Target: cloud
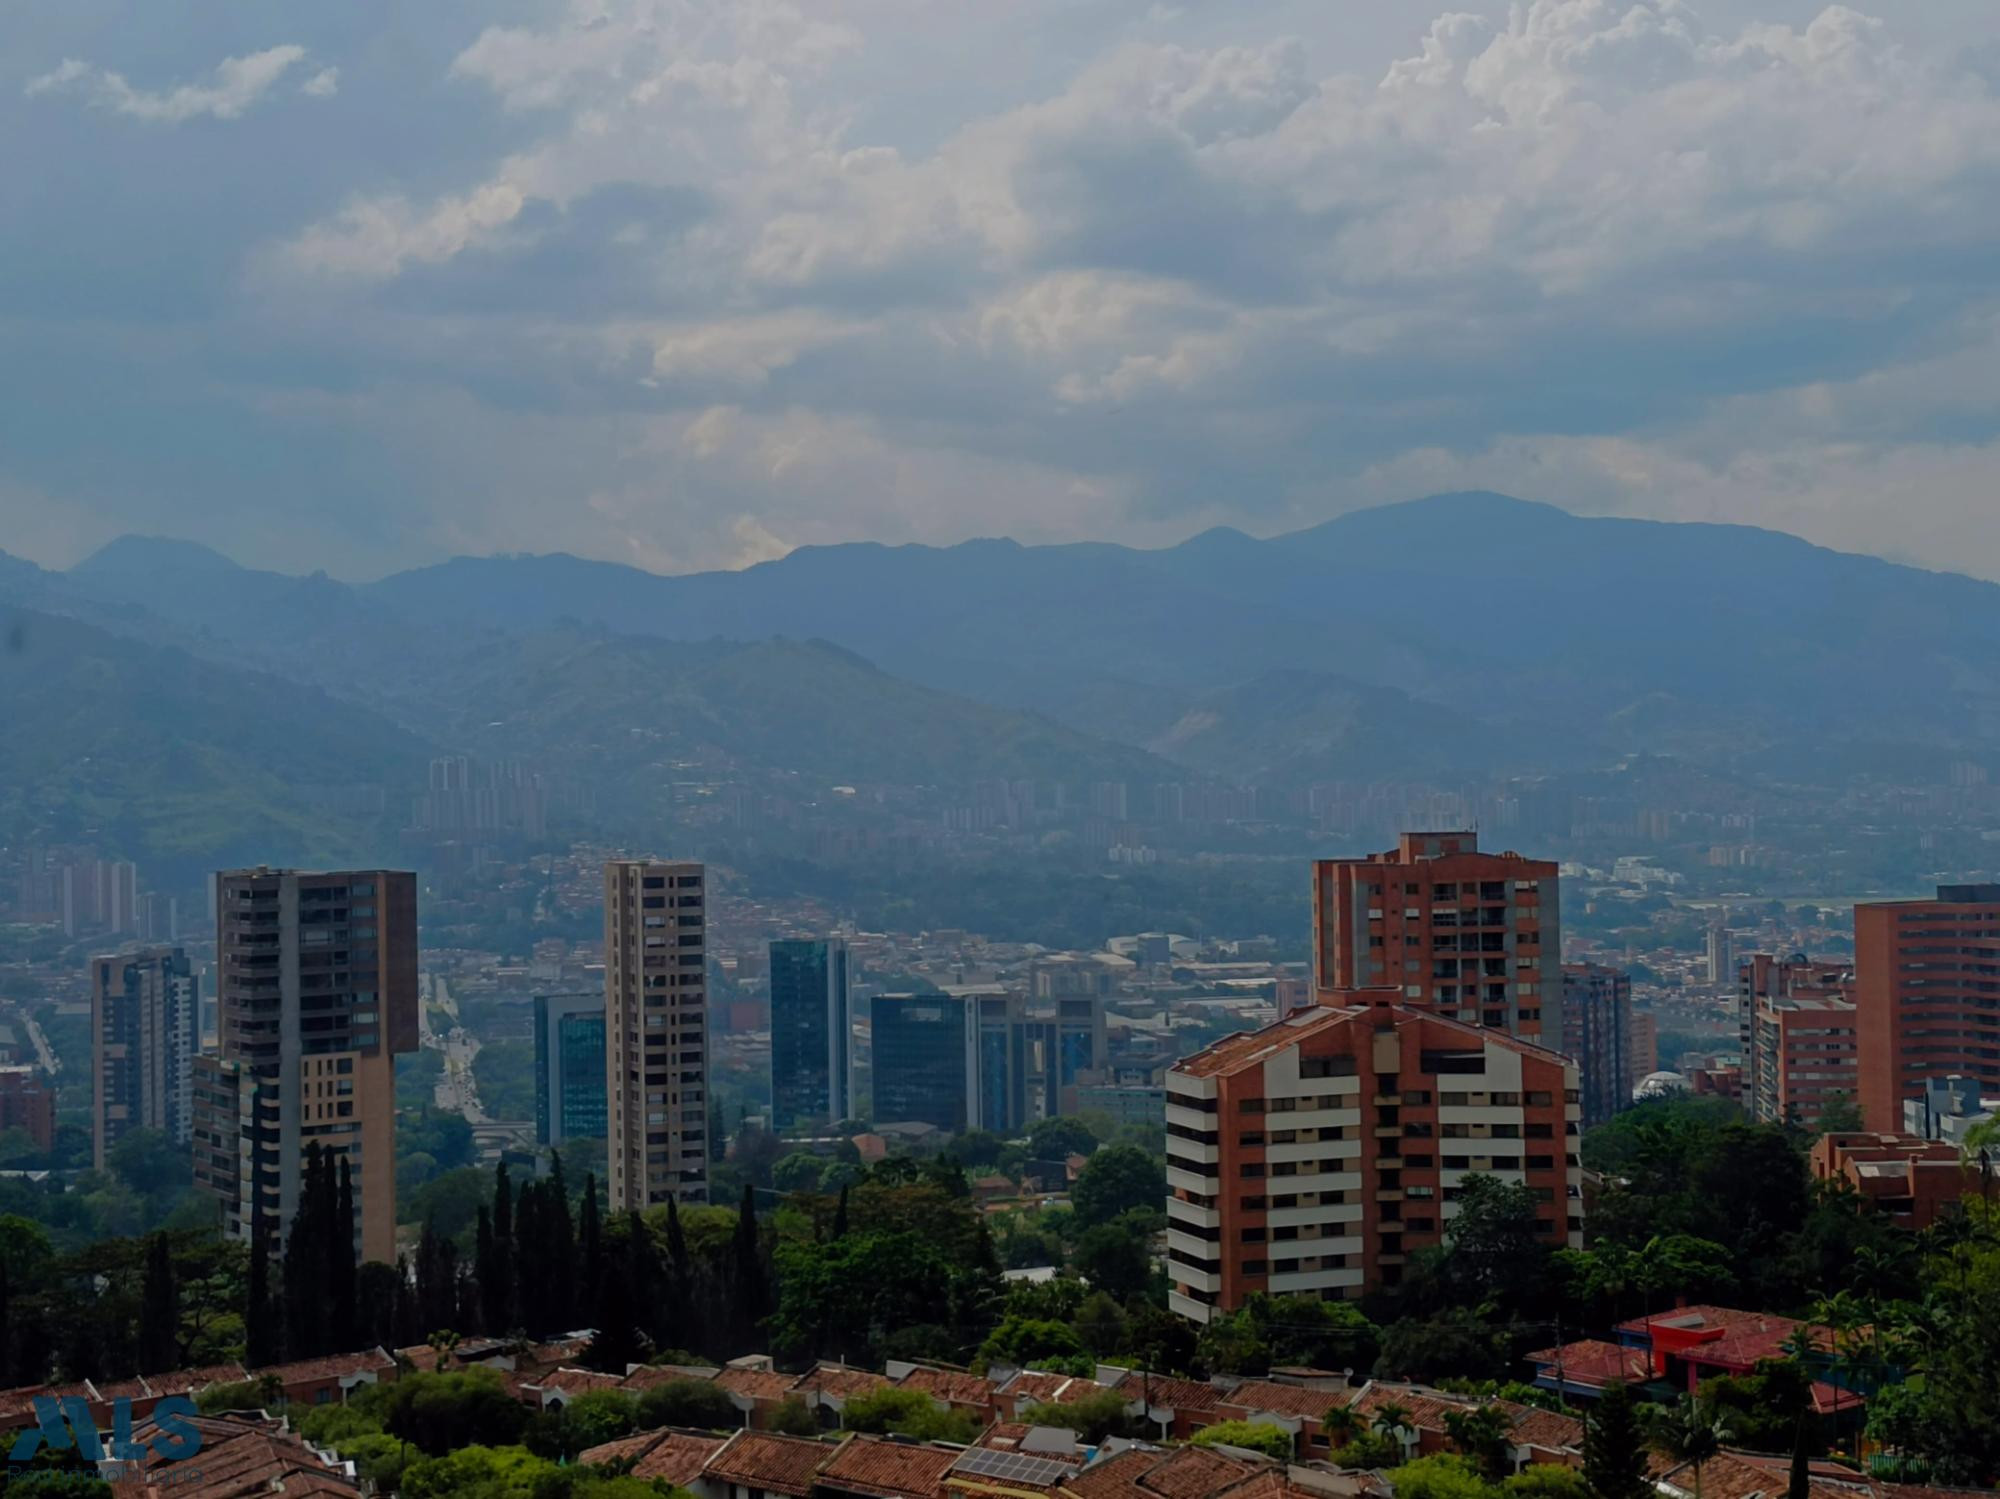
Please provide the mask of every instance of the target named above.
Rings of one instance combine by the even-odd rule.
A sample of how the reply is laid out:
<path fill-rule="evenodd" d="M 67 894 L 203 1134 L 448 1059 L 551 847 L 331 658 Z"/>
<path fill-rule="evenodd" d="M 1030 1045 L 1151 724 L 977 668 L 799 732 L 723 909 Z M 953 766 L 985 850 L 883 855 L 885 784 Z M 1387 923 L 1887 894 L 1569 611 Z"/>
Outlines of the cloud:
<path fill-rule="evenodd" d="M 351 144 L 312 109 L 285 112 L 295 135 L 230 168 L 283 180 L 295 195 L 250 228 L 220 212 L 188 278 L 219 308 L 166 390 L 261 452 L 348 455 L 381 559 L 498 547 L 592 551 L 674 568 L 735 564 L 781 547 L 863 537 L 941 541 L 979 534 L 1164 540 L 1218 522 L 1264 532 L 1437 487 L 1498 486 L 1590 509 L 1757 520 L 1849 546 L 1902 547 L 1930 527 L 1962 565 L 2000 576 L 2000 532 L 1967 521 L 1981 475 L 2000 484 L 2000 260 L 2000 10 L 1955 0 L 1878 11 L 1784 0 L 1468 0 L 1426 15 L 1390 0 L 1248 0 L 1231 7 L 1021 0 L 1000 9 L 867 0 L 522 0 L 499 25 L 475 5 L 430 12 L 437 38 L 418 60 L 370 21 L 283 64 L 309 97 L 338 90 L 355 120 L 404 112 Z M 220 437 L 177 480 L 254 504 L 291 504 L 281 471 L 240 478 Z M 35 83 L 117 109 L 144 95 L 70 63 Z M 317 515 L 344 465 L 319 465 Z M 135 453 L 127 483 L 155 482 Z"/>
<path fill-rule="evenodd" d="M 327 67 L 317 72 L 300 86 L 300 92 L 308 97 L 321 98 L 333 97 L 338 91 L 339 71 L 338 67 Z"/>
<path fill-rule="evenodd" d="M 305 48 L 288 43 L 243 56 L 226 58 L 214 68 L 210 82 L 184 85 L 156 92 L 134 88 L 122 74 L 68 58 L 52 71 L 32 79 L 25 89 L 29 97 L 58 92 L 80 92 L 94 105 L 148 122 L 175 125 L 199 118 L 236 119 L 261 100 L 289 69 L 305 57 Z M 303 91 L 312 94 L 331 94 L 337 70 L 329 69 L 308 82 Z"/>

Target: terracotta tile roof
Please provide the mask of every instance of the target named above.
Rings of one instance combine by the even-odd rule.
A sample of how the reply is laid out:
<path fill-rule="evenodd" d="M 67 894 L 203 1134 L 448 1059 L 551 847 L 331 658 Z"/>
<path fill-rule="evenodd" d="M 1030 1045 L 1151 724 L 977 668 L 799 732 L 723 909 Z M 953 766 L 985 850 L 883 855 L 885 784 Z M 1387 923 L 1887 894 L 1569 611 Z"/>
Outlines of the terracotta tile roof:
<path fill-rule="evenodd" d="M 719 1371 L 712 1368 L 698 1368 L 689 1366 L 643 1365 L 630 1371 L 621 1382 L 621 1387 L 635 1391 L 642 1391 L 667 1384 L 689 1381 L 711 1382 Z"/>
<path fill-rule="evenodd" d="M 166 1463 L 150 1457 L 131 1465 L 112 1483 L 116 1499 L 244 1499 L 248 1496 L 278 1494 L 297 1499 L 310 1495 L 336 1495 L 351 1499 L 359 1493 L 359 1484 L 336 1459 L 330 1467 L 309 1445 L 281 1429 L 281 1423 L 256 1419 L 242 1421 L 213 1417 L 196 1417 L 189 1420 L 203 1438 L 198 1463 Z M 159 1429 L 148 1419 L 135 1425 L 134 1440 L 149 1444 Z"/>
<path fill-rule="evenodd" d="M 881 1373 L 835 1364 L 821 1364 L 797 1377 L 791 1386 L 792 1391 L 803 1394 L 819 1393 L 843 1400 L 890 1387 L 892 1382 Z"/>
<path fill-rule="evenodd" d="M 1445 1415 L 1473 1408 L 1476 1402 L 1448 1399 L 1405 1385 L 1371 1383 L 1352 1404 L 1355 1409 L 1371 1422 L 1385 1406 L 1401 1406 L 1408 1414 L 1409 1422 L 1414 1429 L 1443 1432 Z"/>
<path fill-rule="evenodd" d="M 724 1437 L 663 1429 L 642 1433 L 584 1451 L 577 1460 L 586 1465 L 599 1465 L 630 1460 L 630 1475 L 643 1480 L 659 1479 L 683 1489 L 699 1478 L 706 1464 L 729 1439 Z"/>
<path fill-rule="evenodd" d="M 1652 1378 L 1652 1364 L 1645 1350 L 1594 1339 L 1585 1339 L 1527 1354 L 1527 1361 L 1546 1368 L 1541 1371 L 1552 1376 L 1559 1364 L 1565 1382 L 1599 1386 L 1613 1382 L 1644 1383 Z"/>
<path fill-rule="evenodd" d="M 35 1397 L 65 1398 L 75 1396 L 94 1401 L 97 1397 L 97 1390 L 87 1381 L 60 1386 L 32 1385 L 0 1391 L 0 1421 L 31 1421 L 35 1420 L 32 1402 Z"/>
<path fill-rule="evenodd" d="M 395 1357 L 415 1370 L 435 1373 L 446 1358 L 445 1352 L 427 1343 L 395 1349 Z"/>
<path fill-rule="evenodd" d="M 188 1394 L 215 1385 L 244 1382 L 250 1379 L 247 1370 L 239 1363 L 231 1362 L 147 1376 L 147 1382 L 157 1395 Z"/>
<path fill-rule="evenodd" d="M 1660 1325 L 1676 1330 L 1699 1330 L 1709 1328 L 1727 1328 L 1745 1324 L 1772 1320 L 1767 1314 L 1707 1304 L 1700 1304 L 1651 1313 L 1619 1323 L 1616 1330 L 1622 1332 L 1645 1333 L 1653 1326 Z"/>
<path fill-rule="evenodd" d="M 1782 1499 L 1787 1487 L 1789 1458 L 1783 1460 L 1783 1467 L 1768 1467 L 1735 1453 L 1724 1453 L 1703 1463 L 1700 1488 L 1704 1499 Z M 1810 1499 L 1856 1499 L 1871 1492 L 1874 1486 L 1859 1475 L 1848 1472 L 1843 1480 L 1828 1479 L 1815 1474 L 1809 1478 Z M 1693 1491 L 1692 1464 L 1670 1466 L 1659 1480 L 1677 1493 L 1691 1495 Z"/>
<path fill-rule="evenodd" d="M 965 1405 L 985 1408 L 992 1404 L 996 1386 L 984 1377 L 966 1372 L 920 1367 L 907 1374 L 897 1383 L 902 1388 L 915 1390 L 952 1405 Z"/>
<path fill-rule="evenodd" d="M 745 1429 L 731 1437 L 708 1460 L 702 1472 L 709 1479 L 801 1498 L 810 1493 L 818 1466 L 829 1454 L 829 1447 L 819 1441 Z"/>
<path fill-rule="evenodd" d="M 1514 1423 L 1509 1434 L 1510 1441 L 1517 1446 L 1529 1446 L 1551 1452 L 1581 1450 L 1584 1437 L 1583 1421 L 1567 1414 L 1505 1402 L 1494 1402 L 1514 1416 Z"/>
<path fill-rule="evenodd" d="M 1021 1371 L 1001 1387 L 1000 1393 L 1015 1400 L 1017 1409 L 1030 1405 L 1047 1403 L 1064 1404 L 1074 1403 L 1112 1388 L 1089 1378 L 1039 1371 Z"/>
<path fill-rule="evenodd" d="M 550 1372 L 523 1381 L 525 1387 L 545 1391 L 561 1391 L 567 1394 L 581 1394 L 592 1390 L 620 1387 L 624 1378 L 607 1372 L 569 1367 L 560 1367 Z"/>
<path fill-rule="evenodd" d="M 1223 1393 L 1210 1384 L 1183 1378 L 1154 1375 L 1127 1381 L 1119 1387 L 1136 1400 L 1142 1398 L 1152 1407 L 1177 1411 L 1204 1412 L 1216 1410 L 1224 1400 Z"/>
<path fill-rule="evenodd" d="M 1222 1410 L 1258 1411 L 1317 1422 L 1331 1406 L 1347 1404 L 1353 1392 L 1320 1390 L 1265 1381 L 1248 1381 L 1222 1397 Z"/>
<path fill-rule="evenodd" d="M 378 1375 L 396 1369 L 394 1359 L 384 1350 L 378 1347 L 357 1352 L 326 1356 L 252 1370 L 252 1378 L 275 1377 L 284 1386 L 329 1379 L 346 1378 L 370 1372 Z"/>
<path fill-rule="evenodd" d="M 1172 1070 L 1180 1075 L 1204 1078 L 1232 1074 L 1254 1064 L 1261 1064 L 1271 1052 L 1294 1045 L 1305 1038 L 1348 1023 L 1356 1013 L 1352 1009 L 1316 1006 L 1253 1031 L 1231 1035 L 1177 1063 Z"/>
<path fill-rule="evenodd" d="M 1238 1484 L 1254 1474 L 1257 1467 L 1209 1448 L 1188 1446 L 1176 1450 L 1157 1463 L 1139 1481 L 1142 1488 L 1165 1499 L 1206 1499 Z"/>
<path fill-rule="evenodd" d="M 932 1499 L 942 1492 L 944 1473 L 964 1454 L 956 1447 L 909 1443 L 857 1435 L 845 1441 L 819 1466 L 818 1485 L 884 1499 Z"/>
<path fill-rule="evenodd" d="M 780 1401 L 792 1390 L 795 1381 L 793 1376 L 765 1370 L 737 1367 L 725 1367 L 716 1374 L 712 1382 L 732 1394 L 755 1400 Z"/>
<path fill-rule="evenodd" d="M 1029 1434 L 1037 1429 L 1025 1423 L 1015 1422 L 995 1422 L 983 1431 L 973 1445 L 995 1450 L 1022 1451 L 1028 1455 L 1081 1467 L 1087 1458 L 1080 1446 L 1070 1451 L 1029 1450 L 1023 1445 Z"/>
<path fill-rule="evenodd" d="M 1163 1453 L 1153 1450 L 1132 1448 L 1091 1464 L 1063 1483 L 1062 1493 L 1080 1499 L 1136 1499 L 1148 1492 L 1140 1487 L 1139 1480 L 1161 1460 Z"/>

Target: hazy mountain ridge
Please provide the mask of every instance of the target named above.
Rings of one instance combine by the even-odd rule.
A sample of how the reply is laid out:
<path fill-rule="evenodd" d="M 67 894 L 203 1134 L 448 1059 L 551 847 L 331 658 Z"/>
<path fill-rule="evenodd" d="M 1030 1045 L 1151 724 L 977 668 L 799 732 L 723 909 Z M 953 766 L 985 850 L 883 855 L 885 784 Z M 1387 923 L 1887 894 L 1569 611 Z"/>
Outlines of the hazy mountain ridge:
<path fill-rule="evenodd" d="M 944 548 L 863 543 L 807 548 L 742 571 L 670 577 L 567 556 L 460 558 L 360 585 L 241 569 L 209 551 L 127 537 L 67 574 L 0 575 L 0 589 L 37 589 L 65 612 L 94 597 L 123 614 L 103 622 L 285 672 L 382 709 L 427 737 L 484 742 L 480 702 L 548 754 L 584 724 L 655 718 L 654 700 L 674 704 L 676 742 L 697 755 L 806 758 L 829 774 L 962 782 L 1009 764 L 1076 765 L 1070 780 L 1170 775 L 1149 750 L 1200 773 L 1279 784 L 1588 763 L 1639 750 L 1673 750 L 1712 763 L 1893 765 L 1990 743 L 2000 725 L 2000 586 L 1837 552 L 1757 528 L 1578 517 L 1550 506 L 1474 492 L 1361 511 L 1266 541 L 1221 528 L 1153 552 L 1103 542 L 1041 547 L 987 539 Z M 720 643 L 781 640 L 836 646 L 922 698 L 837 669 L 852 698 L 822 693 L 794 656 L 723 650 Z M 1039 712 L 1131 750 L 1055 735 L 1056 724 L 993 720 L 972 734 L 963 700 Z M 935 723 L 893 739 L 864 729 L 875 701 Z M 642 649 L 646 639 L 716 645 L 682 661 Z M 579 695 L 562 678 L 580 660 L 597 687 Z M 180 561 L 199 574 L 199 587 L 162 586 Z M 572 701 L 568 730 L 536 706 Z M 455 662 L 443 697 L 428 690 L 443 661 Z"/>

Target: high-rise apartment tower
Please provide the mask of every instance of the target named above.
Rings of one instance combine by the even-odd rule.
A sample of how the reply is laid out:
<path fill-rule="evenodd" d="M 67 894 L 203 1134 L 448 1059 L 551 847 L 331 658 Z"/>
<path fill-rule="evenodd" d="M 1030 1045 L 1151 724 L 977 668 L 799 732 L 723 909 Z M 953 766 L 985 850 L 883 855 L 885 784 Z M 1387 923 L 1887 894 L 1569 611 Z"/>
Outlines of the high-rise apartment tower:
<path fill-rule="evenodd" d="M 1855 909 L 1855 1022 L 1862 1112 L 1869 1130 L 1886 1133 L 1902 1128 L 1904 1099 L 1921 1096 L 1927 1079 L 1955 1074 L 1976 1079 L 1986 1093 L 2000 1093 L 2000 884 L 1939 885 L 1936 899 L 1859 905 Z"/>
<path fill-rule="evenodd" d="M 640 1210 L 671 1199 L 700 1202 L 707 1198 L 707 1051 L 705 870 L 699 862 L 626 859 L 605 864 L 605 1014 L 609 1192 L 612 1211 Z"/>
<path fill-rule="evenodd" d="M 92 1019 L 93 1115 L 93 1163 L 102 1171 L 109 1151 L 129 1130 L 159 1130 L 177 1145 L 187 1145 L 191 1139 L 193 1062 L 199 1049 L 198 982 L 185 952 L 178 948 L 154 948 L 94 957 L 90 962 Z"/>
<path fill-rule="evenodd" d="M 217 885 L 217 1049 L 194 1064 L 193 1142 L 196 1185 L 219 1201 L 226 1232 L 246 1240 L 260 1226 L 278 1249 L 298 1205 L 307 1153 L 312 1143 L 346 1158 L 353 1178 L 358 1250 L 364 1259 L 391 1262 L 395 1259 L 395 1057 L 418 1045 L 416 880 L 412 873 L 386 870 L 315 872 L 259 868 L 221 873 Z"/>
<path fill-rule="evenodd" d="M 1481 853 L 1474 832 L 1403 833 L 1397 849 L 1361 858 L 1315 861 L 1314 902 L 1317 984 L 1321 992 L 1385 987 L 1398 989 L 1404 1004 L 1557 1047 L 1563 1037 L 1558 865 L 1509 853 Z"/>

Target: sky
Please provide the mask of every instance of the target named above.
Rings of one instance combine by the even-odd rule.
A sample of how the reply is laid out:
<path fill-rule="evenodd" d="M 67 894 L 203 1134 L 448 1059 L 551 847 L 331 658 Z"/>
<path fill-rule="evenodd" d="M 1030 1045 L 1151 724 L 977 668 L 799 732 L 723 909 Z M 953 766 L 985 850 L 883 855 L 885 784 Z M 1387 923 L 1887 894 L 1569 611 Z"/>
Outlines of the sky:
<path fill-rule="evenodd" d="M 1876 0 L 1872 10 L 1775 0 L 1539 0 L 1435 10 L 1404 0 L 425 0 L 424 5 L 208 6 L 165 0 L 73 0 L 9 11 L 0 70 L 0 550 L 63 567 L 123 532 L 186 536 L 254 565 L 364 578 L 462 553 L 567 551 L 672 572 L 748 565 L 806 543 L 1111 540 L 1162 546 L 1219 523 L 1271 535 L 1357 508 L 1453 489 L 1491 488 L 1589 513 L 1756 523 L 1841 548 L 2000 579 L 2000 7 L 1987 0 Z"/>

